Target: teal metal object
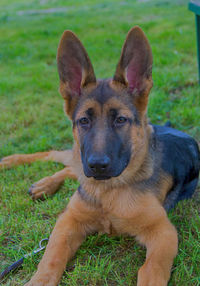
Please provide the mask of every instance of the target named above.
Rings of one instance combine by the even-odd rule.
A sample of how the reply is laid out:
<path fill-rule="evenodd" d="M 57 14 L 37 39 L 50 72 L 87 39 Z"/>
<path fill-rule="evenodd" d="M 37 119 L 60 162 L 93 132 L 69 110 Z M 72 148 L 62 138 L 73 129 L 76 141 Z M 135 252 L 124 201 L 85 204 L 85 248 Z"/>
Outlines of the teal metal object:
<path fill-rule="evenodd" d="M 197 53 L 198 63 L 199 79 L 199 85 L 200 83 L 200 0 L 191 0 L 189 3 L 189 7 L 188 5 L 189 10 L 190 10 L 195 13 L 196 21 L 196 26 L 197 42 Z"/>

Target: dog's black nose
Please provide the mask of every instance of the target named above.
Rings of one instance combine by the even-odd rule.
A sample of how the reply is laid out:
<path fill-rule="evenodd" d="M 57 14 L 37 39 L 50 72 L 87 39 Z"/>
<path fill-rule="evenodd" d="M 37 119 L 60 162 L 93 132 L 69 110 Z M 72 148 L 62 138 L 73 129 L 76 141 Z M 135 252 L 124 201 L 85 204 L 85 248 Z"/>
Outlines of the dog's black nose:
<path fill-rule="evenodd" d="M 88 165 L 91 171 L 95 174 L 101 174 L 106 172 L 107 171 L 110 164 L 110 158 L 108 156 L 104 155 L 103 156 L 97 155 L 90 155 L 88 159 Z"/>

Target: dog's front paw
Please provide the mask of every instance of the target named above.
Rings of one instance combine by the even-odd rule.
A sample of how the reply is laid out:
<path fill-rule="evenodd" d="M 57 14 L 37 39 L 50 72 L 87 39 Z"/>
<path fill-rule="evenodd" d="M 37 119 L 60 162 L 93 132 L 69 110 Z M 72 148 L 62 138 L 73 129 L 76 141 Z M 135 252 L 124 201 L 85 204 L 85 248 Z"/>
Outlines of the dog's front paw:
<path fill-rule="evenodd" d="M 51 195 L 57 191 L 60 186 L 60 181 L 58 181 L 49 176 L 44 178 L 32 185 L 28 192 L 32 198 L 33 199 L 40 199 L 44 198 L 44 195 Z"/>
<path fill-rule="evenodd" d="M 20 155 L 18 154 L 13 154 L 15 155 L 6 156 L 8 157 L 3 157 L 0 161 L 0 169 L 5 168 L 10 168 L 15 165 L 19 165 L 20 163 Z"/>
<path fill-rule="evenodd" d="M 50 276 L 52 275 L 43 275 L 41 276 L 36 274 L 31 278 L 32 279 L 23 286 L 57 286 L 57 282 Z"/>
<path fill-rule="evenodd" d="M 145 263 L 140 269 L 138 273 L 138 277 L 137 286 L 167 286 L 168 282 L 168 276 L 159 265 L 155 265 L 150 263 Z"/>

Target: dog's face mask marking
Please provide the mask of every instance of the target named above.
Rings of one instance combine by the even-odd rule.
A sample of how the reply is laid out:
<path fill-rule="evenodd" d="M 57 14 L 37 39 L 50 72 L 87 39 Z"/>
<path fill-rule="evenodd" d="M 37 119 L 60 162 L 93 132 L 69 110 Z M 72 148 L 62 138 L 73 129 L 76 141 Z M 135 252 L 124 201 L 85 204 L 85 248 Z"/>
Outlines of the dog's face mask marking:
<path fill-rule="evenodd" d="M 123 104 L 116 92 L 114 92 L 106 81 L 101 81 L 91 93 L 82 97 L 83 98 L 78 105 L 74 114 L 73 123 L 75 136 L 80 144 L 81 156 L 85 175 L 89 177 L 93 177 L 98 180 L 108 179 L 111 177 L 119 176 L 129 163 L 131 154 L 131 143 L 130 136 L 132 125 L 139 121 L 134 115 L 135 110 L 130 110 L 127 105 Z"/>
<path fill-rule="evenodd" d="M 151 49 L 145 35 L 140 28 L 136 27 L 129 32 L 123 47 L 122 52 L 113 80 L 105 80 L 96 82 L 96 79 L 91 62 L 83 46 L 79 40 L 72 32 L 68 31 L 64 32 L 59 45 L 57 58 L 58 62 L 58 68 L 60 79 L 60 91 L 65 100 L 65 111 L 73 122 L 74 137 L 80 148 L 82 162 L 84 172 L 87 177 L 93 177 L 98 180 L 103 180 L 118 176 L 122 173 L 129 163 L 133 148 L 137 148 L 134 141 L 134 135 L 133 128 L 137 134 L 142 127 L 147 107 L 148 95 L 152 85 L 151 75 L 152 59 Z"/>

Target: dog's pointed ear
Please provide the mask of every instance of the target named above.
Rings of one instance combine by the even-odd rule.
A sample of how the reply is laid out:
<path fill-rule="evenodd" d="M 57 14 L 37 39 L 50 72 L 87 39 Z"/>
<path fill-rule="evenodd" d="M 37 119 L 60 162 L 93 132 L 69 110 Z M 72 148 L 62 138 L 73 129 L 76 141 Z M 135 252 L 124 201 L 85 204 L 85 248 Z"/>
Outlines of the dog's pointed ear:
<path fill-rule="evenodd" d="M 130 94 L 133 95 L 134 102 L 137 108 L 142 112 L 146 111 L 148 100 L 148 95 L 152 86 L 152 63 L 153 61 L 151 48 L 147 38 L 141 28 L 135 25 L 129 32 L 126 39 L 122 49 L 121 56 L 113 79 L 113 83 L 118 82 L 123 85 L 127 87 Z"/>
<path fill-rule="evenodd" d="M 74 33 L 68 30 L 66 30 L 63 34 L 60 41 L 57 54 L 57 62 L 58 70 L 60 81 L 60 92 L 65 100 L 65 107 L 66 111 L 71 119 L 75 107 L 81 95 L 81 89 L 85 87 L 91 83 L 96 83 L 96 79 L 92 65 L 87 53 L 84 47 L 80 41 Z"/>

